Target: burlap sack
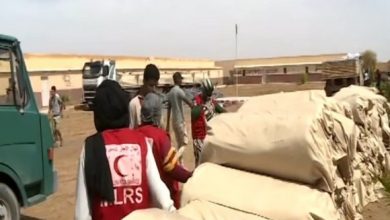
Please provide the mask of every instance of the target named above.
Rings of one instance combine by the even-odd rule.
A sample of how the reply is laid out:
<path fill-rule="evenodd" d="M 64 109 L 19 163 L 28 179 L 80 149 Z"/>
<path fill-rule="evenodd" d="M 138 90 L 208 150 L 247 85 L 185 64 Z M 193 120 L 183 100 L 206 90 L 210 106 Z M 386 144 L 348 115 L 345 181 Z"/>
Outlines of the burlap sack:
<path fill-rule="evenodd" d="M 367 87 L 355 86 L 349 86 L 351 87 L 344 88 L 334 95 L 334 99 L 340 102 L 344 102 L 350 105 L 353 114 L 353 118 L 356 123 L 365 127 L 369 126 L 373 127 L 376 126 L 380 126 L 380 117 L 386 113 L 386 109 L 388 109 L 388 106 L 386 98 L 380 95 L 378 95 L 376 90 Z M 389 130 L 388 124 L 383 124 L 384 128 L 383 128 L 387 133 Z M 368 124 L 369 121 L 374 124 Z"/>
<path fill-rule="evenodd" d="M 352 120 L 342 115 L 337 113 L 333 113 L 332 116 L 334 124 L 333 123 L 332 152 L 332 156 L 333 164 L 337 166 L 337 168 L 340 173 L 342 178 L 347 182 L 351 182 L 353 178 L 353 168 L 352 164 L 356 154 L 358 142 L 360 134 L 360 130 L 359 129 Z"/>
<path fill-rule="evenodd" d="M 124 218 L 122 220 L 231 220 L 268 220 L 262 217 L 226 207 L 217 204 L 204 201 L 200 201 L 196 200 L 179 209 L 177 212 L 170 212 L 159 209 L 154 208 L 150 209 L 138 210 L 133 212 Z"/>
<path fill-rule="evenodd" d="M 213 203 L 199 200 L 195 200 L 186 205 L 178 210 L 181 215 L 195 220 L 266 220 L 266 218 L 256 215 L 244 212 Z"/>
<path fill-rule="evenodd" d="M 215 164 L 205 163 L 200 166 L 195 170 L 194 174 L 183 187 L 182 202 L 183 206 L 196 200 L 200 200 L 218 204 L 245 212 L 261 216 L 265 218 L 281 220 L 286 219 L 286 220 L 323 219 L 341 219 L 329 194 L 314 189 L 307 186 L 280 180 L 265 176 L 250 173 L 220 166 Z"/>
<path fill-rule="evenodd" d="M 261 113 L 265 112 L 276 113 L 281 113 L 288 114 L 297 110 L 312 111 L 316 109 L 321 109 L 323 104 L 328 100 L 323 90 L 309 90 L 307 91 L 303 91 L 291 92 L 283 93 L 271 94 L 260 96 L 252 97 L 243 104 L 238 111 L 248 113 Z"/>
<path fill-rule="evenodd" d="M 149 209 L 137 210 L 122 219 L 125 220 L 194 220 L 191 218 L 189 218 L 182 216 L 176 212 L 170 212 L 155 208 L 154 208 Z"/>
<path fill-rule="evenodd" d="M 383 176 L 389 169 L 388 163 L 386 158 L 388 154 L 385 148 L 384 141 L 389 139 L 389 127 L 387 111 L 388 111 L 388 105 L 386 99 L 382 96 L 378 94 L 376 89 L 365 87 L 351 86 L 341 90 L 335 94 L 334 98 L 337 102 L 342 103 L 351 111 L 350 116 L 359 127 L 361 132 L 358 138 L 357 148 L 353 158 L 352 167 L 354 171 L 352 184 L 355 206 L 356 210 L 361 212 L 364 206 L 371 202 L 377 201 L 381 195 L 377 189 L 377 177 Z"/>
<path fill-rule="evenodd" d="M 239 169 L 299 182 L 311 185 L 329 192 L 333 191 L 333 182 L 332 177 L 335 170 L 332 163 L 332 148 L 330 140 L 325 133 L 319 120 L 314 120 L 312 115 L 304 114 L 308 118 L 292 116 L 289 114 L 282 115 L 268 114 L 254 114 L 231 113 L 221 115 L 212 120 L 210 124 L 211 130 L 205 141 L 205 146 L 201 155 L 201 163 L 206 162 L 211 162 Z"/>
<path fill-rule="evenodd" d="M 324 108 L 325 99 L 315 92 L 298 92 L 263 96 L 249 99 L 242 107 L 238 113 L 221 114 L 213 119 L 209 124 L 211 128 L 207 136 L 204 149 L 201 156 L 201 162 L 211 162 L 249 171 L 273 176 L 312 185 L 319 189 L 331 192 L 334 188 L 332 179 L 335 169 L 332 163 L 332 146 L 331 139 L 333 122 L 331 118 L 331 112 Z M 298 105 L 292 104 L 298 101 Z"/>

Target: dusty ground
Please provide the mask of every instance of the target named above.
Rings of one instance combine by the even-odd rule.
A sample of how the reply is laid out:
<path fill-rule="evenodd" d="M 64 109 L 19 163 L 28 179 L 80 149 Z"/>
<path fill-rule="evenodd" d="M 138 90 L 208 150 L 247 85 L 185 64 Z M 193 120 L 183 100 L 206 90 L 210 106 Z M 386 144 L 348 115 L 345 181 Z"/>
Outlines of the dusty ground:
<path fill-rule="evenodd" d="M 83 144 L 83 139 L 94 132 L 94 127 L 91 112 L 76 111 L 72 109 L 66 111 L 64 119 L 61 125 L 62 131 L 65 139 L 64 146 L 55 150 L 55 166 L 59 174 L 59 186 L 58 191 L 47 200 L 40 204 L 22 211 L 24 220 L 54 219 L 56 220 L 67 219 L 73 219 L 74 211 L 76 175 L 77 166 L 79 154 Z M 308 84 L 299 86 L 290 84 L 280 84 L 276 85 L 252 86 L 240 86 L 238 96 L 249 96 L 272 93 L 282 91 L 290 91 L 308 89 L 323 89 L 323 84 Z M 364 211 L 364 219 L 375 220 L 386 220 L 390 219 L 390 206 L 383 200 L 376 203 L 371 204 L 366 207 Z M 189 169 L 193 169 L 193 165 L 194 161 L 191 149 L 187 149 L 184 155 L 184 160 L 185 164 Z M 231 96 L 236 94 L 236 90 L 234 86 L 218 89 L 227 96 Z M 231 110 L 236 109 L 232 106 Z"/>

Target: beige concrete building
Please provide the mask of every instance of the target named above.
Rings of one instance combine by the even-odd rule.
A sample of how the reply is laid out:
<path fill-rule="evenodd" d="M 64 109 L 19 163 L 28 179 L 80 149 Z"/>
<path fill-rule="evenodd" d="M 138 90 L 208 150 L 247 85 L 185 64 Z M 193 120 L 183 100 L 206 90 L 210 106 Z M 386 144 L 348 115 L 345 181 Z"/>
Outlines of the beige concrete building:
<path fill-rule="evenodd" d="M 303 73 L 308 73 L 309 79 L 316 81 L 321 79 L 322 65 L 324 62 L 344 60 L 347 55 L 346 53 L 341 53 L 337 54 L 308 55 L 298 56 L 275 57 L 269 58 L 244 59 L 234 60 L 216 61 L 216 65 L 222 67 L 224 76 L 231 79 L 234 83 L 236 79 L 241 83 L 255 83 L 278 82 L 295 82 L 301 79 Z M 232 77 L 238 75 L 238 77 Z"/>
<path fill-rule="evenodd" d="M 185 81 L 190 82 L 195 82 L 207 77 L 221 82 L 223 76 L 222 69 L 216 66 L 214 61 L 208 60 L 153 57 L 112 56 L 88 55 L 74 55 L 52 54 L 25 54 L 25 59 L 30 78 L 37 102 L 41 106 L 48 106 L 49 95 L 51 86 L 55 85 L 61 94 L 67 96 L 72 104 L 80 103 L 82 100 L 82 70 L 84 63 L 93 60 L 106 60 L 110 59 L 116 61 L 117 71 L 122 75 L 122 79 L 133 84 L 138 85 L 142 83 L 142 75 L 144 67 L 149 63 L 153 63 L 159 67 L 161 74 L 161 78 L 160 83 L 170 83 L 173 73 L 177 71 L 181 71 L 185 77 Z"/>
<path fill-rule="evenodd" d="M 334 54 L 312 55 L 292 56 L 280 57 L 264 58 L 246 59 L 232 60 L 220 61 L 216 61 L 216 65 L 221 66 L 223 69 L 225 77 L 229 75 L 232 70 L 247 70 L 247 74 L 260 74 L 264 73 L 273 74 L 290 74 L 306 72 L 307 69 L 309 73 L 310 72 L 318 72 L 319 70 L 318 66 L 324 62 L 333 61 L 343 60 L 348 55 L 345 53 L 338 54 Z"/>

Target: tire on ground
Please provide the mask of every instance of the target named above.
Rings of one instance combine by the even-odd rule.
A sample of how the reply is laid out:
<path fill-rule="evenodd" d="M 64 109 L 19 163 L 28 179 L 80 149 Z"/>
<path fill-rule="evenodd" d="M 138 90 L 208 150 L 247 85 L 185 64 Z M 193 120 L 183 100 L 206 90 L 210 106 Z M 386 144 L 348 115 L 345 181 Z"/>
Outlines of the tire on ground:
<path fill-rule="evenodd" d="M 9 210 L 9 214 L 12 220 L 20 220 L 20 207 L 17 199 L 15 195 L 11 189 L 6 185 L 2 183 L 0 183 L 0 205 L 6 205 Z"/>

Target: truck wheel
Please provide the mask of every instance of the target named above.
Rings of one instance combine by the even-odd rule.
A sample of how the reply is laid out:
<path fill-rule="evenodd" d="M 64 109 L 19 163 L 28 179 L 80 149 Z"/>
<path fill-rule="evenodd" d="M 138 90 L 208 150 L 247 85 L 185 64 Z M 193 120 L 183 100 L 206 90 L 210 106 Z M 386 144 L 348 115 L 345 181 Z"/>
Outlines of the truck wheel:
<path fill-rule="evenodd" d="M 20 220 L 20 207 L 16 197 L 12 190 L 6 185 L 2 183 L 0 183 L 0 220 Z"/>

